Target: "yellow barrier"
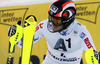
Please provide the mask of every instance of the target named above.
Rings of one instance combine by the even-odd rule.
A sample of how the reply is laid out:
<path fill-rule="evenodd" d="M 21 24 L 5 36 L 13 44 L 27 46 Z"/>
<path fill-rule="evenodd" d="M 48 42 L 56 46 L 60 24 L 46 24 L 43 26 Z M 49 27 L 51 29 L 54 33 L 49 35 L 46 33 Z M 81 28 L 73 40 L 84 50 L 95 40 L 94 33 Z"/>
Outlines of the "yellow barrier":
<path fill-rule="evenodd" d="M 49 5 L 52 3 L 46 3 L 44 4 L 38 4 L 32 5 L 22 6 L 18 6 L 2 7 L 0 9 L 0 64 L 7 64 L 7 60 L 9 56 L 9 49 L 10 43 L 9 45 L 8 29 L 11 25 L 15 25 L 16 24 L 18 20 L 24 21 L 26 17 L 30 15 L 34 15 L 37 19 L 37 23 L 38 23 L 43 20 L 48 18 L 48 11 Z M 93 0 L 91 1 L 75 1 L 77 12 L 76 16 L 76 20 L 80 22 L 81 23 L 86 26 L 90 33 L 93 39 L 95 45 L 98 51 L 100 51 L 100 46 L 99 48 L 100 42 L 99 44 L 100 32 L 99 28 L 100 26 L 100 1 Z M 44 59 L 44 58 L 46 54 L 47 47 L 46 42 L 46 40 L 43 36 L 43 38 L 38 41 L 38 42 L 33 45 L 31 60 L 30 64 L 41 64 Z M 15 46 L 12 57 L 12 59 L 11 59 L 13 64 L 19 64 L 20 62 L 21 53 L 21 49 L 16 46 Z M 83 55 L 83 60 L 84 64 L 86 64 L 86 62 L 84 56 L 84 52 Z"/>

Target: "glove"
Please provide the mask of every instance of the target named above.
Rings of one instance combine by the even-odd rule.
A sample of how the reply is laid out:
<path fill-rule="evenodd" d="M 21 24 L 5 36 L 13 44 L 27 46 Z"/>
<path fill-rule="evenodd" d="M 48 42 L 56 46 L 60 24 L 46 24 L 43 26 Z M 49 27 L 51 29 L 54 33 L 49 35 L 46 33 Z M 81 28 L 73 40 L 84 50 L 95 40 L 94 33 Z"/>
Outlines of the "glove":
<path fill-rule="evenodd" d="M 99 53 L 99 64 L 100 64 L 100 51 Z"/>
<path fill-rule="evenodd" d="M 10 37 L 10 41 L 11 45 L 10 52 L 12 52 L 13 48 L 13 47 L 23 36 L 23 28 L 19 25 L 21 25 L 21 21 L 17 21 L 19 22 L 17 24 L 10 27 L 8 31 L 8 36 Z"/>
<path fill-rule="evenodd" d="M 85 54 L 85 57 L 87 64 L 99 64 L 99 55 L 97 51 L 96 51 L 92 48 L 91 48 L 87 50 Z"/>
<path fill-rule="evenodd" d="M 13 36 L 16 32 L 16 26 L 14 25 L 10 27 L 9 27 L 8 31 L 8 35 L 9 37 Z"/>
<path fill-rule="evenodd" d="M 98 54 L 98 52 L 94 50 L 94 54 L 95 58 L 99 61 L 97 62 L 100 63 L 100 51 Z"/>
<path fill-rule="evenodd" d="M 94 56 L 99 62 L 99 53 L 98 52 L 94 50 Z"/>
<path fill-rule="evenodd" d="M 17 25 L 12 25 L 14 26 L 9 27 L 8 31 L 8 35 L 9 37 L 13 36 L 16 32 L 17 27 L 15 26 Z M 16 24 L 21 25 L 21 21 L 17 21 L 19 22 Z"/>

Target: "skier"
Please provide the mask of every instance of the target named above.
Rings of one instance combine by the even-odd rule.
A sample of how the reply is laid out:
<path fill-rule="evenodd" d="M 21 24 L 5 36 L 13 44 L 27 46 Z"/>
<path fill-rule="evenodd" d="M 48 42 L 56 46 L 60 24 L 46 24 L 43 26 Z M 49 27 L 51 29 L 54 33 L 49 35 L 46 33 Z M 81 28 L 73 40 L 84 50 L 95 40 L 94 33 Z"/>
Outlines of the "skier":
<path fill-rule="evenodd" d="M 48 48 L 47 53 L 45 59 L 42 64 L 83 64 L 82 59 L 82 54 L 83 50 L 86 51 L 89 49 L 93 48 L 96 52 L 96 49 L 91 36 L 89 32 L 84 25 L 83 25 L 77 21 L 75 20 L 76 8 L 74 3 L 72 2 L 74 1 L 68 0 L 58 0 L 51 4 L 51 5 L 48 11 L 49 17 L 48 15 L 48 19 L 44 20 L 37 25 L 35 34 L 33 42 L 33 44 L 38 41 L 38 40 L 44 36 L 46 38 L 47 42 L 47 46 Z M 22 44 L 22 39 L 18 42 L 17 46 L 18 45 L 21 49 L 22 45 L 19 44 Z"/>

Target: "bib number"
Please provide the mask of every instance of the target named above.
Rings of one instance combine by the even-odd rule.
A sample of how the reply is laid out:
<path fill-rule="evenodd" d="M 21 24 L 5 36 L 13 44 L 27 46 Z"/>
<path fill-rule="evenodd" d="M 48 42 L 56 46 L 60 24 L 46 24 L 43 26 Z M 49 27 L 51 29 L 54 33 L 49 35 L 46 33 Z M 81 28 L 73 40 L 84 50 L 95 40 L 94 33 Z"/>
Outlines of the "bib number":
<path fill-rule="evenodd" d="M 59 50 L 67 51 L 66 44 L 65 46 L 64 39 L 62 39 L 60 38 L 57 42 L 55 46 L 54 45 L 54 49 Z M 66 41 L 68 42 L 68 48 L 71 48 L 71 38 L 65 40 Z"/>

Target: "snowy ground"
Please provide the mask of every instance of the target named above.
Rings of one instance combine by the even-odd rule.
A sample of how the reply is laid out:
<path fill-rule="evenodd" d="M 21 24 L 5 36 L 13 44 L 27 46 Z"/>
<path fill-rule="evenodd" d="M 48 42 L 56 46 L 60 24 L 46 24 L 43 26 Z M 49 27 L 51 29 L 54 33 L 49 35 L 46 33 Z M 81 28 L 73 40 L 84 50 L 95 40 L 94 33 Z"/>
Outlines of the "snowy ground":
<path fill-rule="evenodd" d="M 33 4 L 46 3 L 51 3 L 55 1 L 56 0 L 0 0 L 0 7 L 10 6 L 14 5 L 12 6 L 21 5 L 28 5 L 31 4 L 29 5 Z M 81 1 L 79 0 L 72 0 L 75 1 Z"/>
<path fill-rule="evenodd" d="M 0 0 L 0 2 L 12 1 L 21 1 L 19 0 Z M 40 1 L 38 0 L 29 0 L 32 1 Z M 30 1 L 28 0 L 20 0 L 23 1 Z M 42 1 L 47 1 L 49 0 L 39 0 Z M 72 0 L 75 1 L 80 1 L 78 0 Z M 49 1 L 54 1 L 55 0 L 51 0 Z"/>
<path fill-rule="evenodd" d="M 6 7 L 11 6 L 24 5 L 30 5 L 34 4 L 47 3 L 51 3 L 55 1 L 56 0 L 0 0 L 0 7 Z M 75 1 L 83 1 L 81 0 L 72 0 Z M 88 0 L 86 0 L 86 1 L 87 1 Z"/>

